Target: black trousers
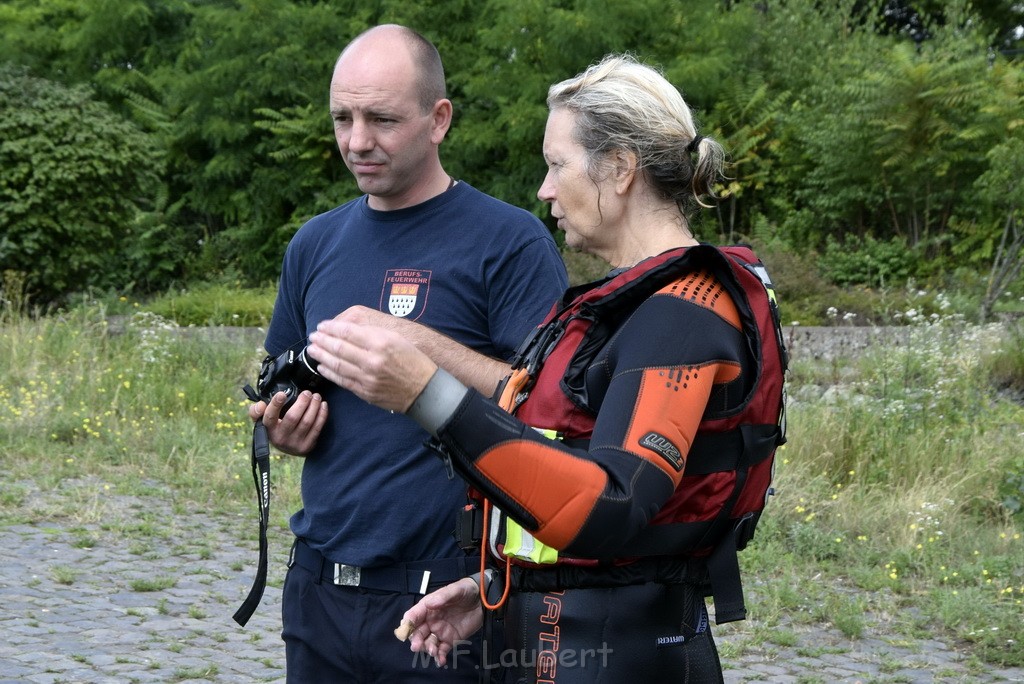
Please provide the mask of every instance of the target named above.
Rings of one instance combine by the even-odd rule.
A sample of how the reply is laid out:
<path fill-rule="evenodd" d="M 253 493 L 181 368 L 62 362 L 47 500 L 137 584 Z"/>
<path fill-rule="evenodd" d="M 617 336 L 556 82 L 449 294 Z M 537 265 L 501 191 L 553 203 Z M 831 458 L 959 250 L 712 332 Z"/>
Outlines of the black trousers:
<path fill-rule="evenodd" d="M 379 591 L 336 585 L 319 578 L 303 567 L 294 564 L 287 572 L 282 597 L 283 638 L 286 646 L 287 684 L 417 684 L 477 684 L 482 671 L 480 667 L 480 635 L 471 641 L 461 642 L 449 656 L 449 665 L 440 670 L 425 653 L 415 654 L 410 651 L 409 644 L 395 639 L 394 630 L 400 623 L 403 613 L 422 597 L 418 594 Z"/>
<path fill-rule="evenodd" d="M 664 584 L 652 583 L 610 588 L 570 589 L 558 592 L 518 592 L 511 595 L 504 620 L 505 648 L 499 652 L 490 647 L 484 657 L 489 667 L 503 666 L 504 681 L 509 684 L 595 684 L 656 684 L 665 683 L 716 684 L 724 681 L 719 656 L 712 636 L 702 590 L 691 584 Z"/>

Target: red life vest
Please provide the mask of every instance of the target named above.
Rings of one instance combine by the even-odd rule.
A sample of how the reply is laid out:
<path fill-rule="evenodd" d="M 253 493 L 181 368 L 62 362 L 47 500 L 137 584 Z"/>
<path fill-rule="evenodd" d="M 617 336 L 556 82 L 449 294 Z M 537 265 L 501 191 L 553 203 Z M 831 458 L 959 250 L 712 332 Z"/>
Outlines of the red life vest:
<path fill-rule="evenodd" d="M 736 303 L 752 360 L 756 362 L 756 378 L 740 405 L 729 417 L 703 421 L 687 455 L 683 478 L 674 493 L 645 529 L 621 548 L 616 562 L 643 557 L 706 557 L 718 624 L 745 617 L 736 553 L 752 538 L 755 525 L 771 493 L 775 449 L 785 441 L 784 376 L 788 363 L 772 284 L 762 263 L 748 246 L 714 247 L 703 245 L 670 251 L 652 258 L 596 287 L 583 286 L 567 293 L 567 299 L 579 293 L 571 302 L 556 308 L 522 345 L 513 363 L 513 379 L 518 371 L 522 385 L 504 393 L 506 408 L 526 424 L 556 428 L 565 441 L 578 444 L 590 439 L 598 408 L 590 405 L 585 382 L 586 368 L 623 322 L 645 299 L 680 276 L 699 270 L 711 271 Z M 507 388 L 499 387 L 497 397 Z"/>

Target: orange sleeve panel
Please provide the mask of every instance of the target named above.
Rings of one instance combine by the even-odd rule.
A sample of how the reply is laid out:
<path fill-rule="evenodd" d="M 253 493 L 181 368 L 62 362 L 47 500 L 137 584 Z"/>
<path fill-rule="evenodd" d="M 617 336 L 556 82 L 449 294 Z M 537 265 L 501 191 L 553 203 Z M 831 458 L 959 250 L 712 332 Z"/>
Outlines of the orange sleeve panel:
<path fill-rule="evenodd" d="M 658 294 L 674 296 L 712 311 L 722 319 L 729 323 L 737 330 L 741 330 L 741 320 L 739 312 L 733 300 L 726 292 L 718 280 L 708 273 L 702 271 L 689 274 L 661 289 Z"/>
<path fill-rule="evenodd" d="M 507 496 L 533 516 L 539 524 L 532 534 L 545 543 L 559 549 L 563 548 L 575 537 L 597 500 L 605 489 L 608 478 L 604 470 L 595 463 L 552 447 L 545 447 L 530 441 L 517 441 L 500 445 L 489 451 L 476 461 L 476 466 L 481 474 L 496 483 L 502 483 L 502 489 Z"/>
<path fill-rule="evenodd" d="M 675 488 L 681 479 L 687 453 L 696 433 L 713 386 L 736 379 L 740 373 L 740 365 L 733 363 L 712 363 L 708 364 L 665 369 L 650 369 L 642 372 L 639 392 L 628 431 L 622 444 L 623 448 L 658 466 L 671 478 Z"/>

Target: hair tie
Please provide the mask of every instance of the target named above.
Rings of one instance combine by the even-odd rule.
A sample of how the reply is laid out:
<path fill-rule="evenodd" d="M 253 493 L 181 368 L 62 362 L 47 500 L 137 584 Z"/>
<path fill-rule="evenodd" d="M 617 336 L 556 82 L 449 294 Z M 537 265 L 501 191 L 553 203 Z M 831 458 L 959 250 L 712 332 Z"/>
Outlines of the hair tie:
<path fill-rule="evenodd" d="M 690 142 L 687 146 L 687 151 L 692 154 L 697 151 L 700 143 L 704 138 L 701 134 L 697 134 Z"/>

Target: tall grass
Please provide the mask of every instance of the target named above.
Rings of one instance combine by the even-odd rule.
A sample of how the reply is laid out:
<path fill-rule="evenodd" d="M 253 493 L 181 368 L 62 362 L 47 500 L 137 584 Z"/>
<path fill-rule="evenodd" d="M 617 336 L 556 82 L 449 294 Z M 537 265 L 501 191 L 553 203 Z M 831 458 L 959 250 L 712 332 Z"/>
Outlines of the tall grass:
<path fill-rule="evenodd" d="M 183 292 L 172 292 L 154 298 L 147 303 L 145 309 L 183 325 L 194 325 L 267 326 L 277 290 L 270 285 L 257 289 L 243 288 L 239 282 L 232 285 L 218 284 L 207 284 L 195 286 Z"/>
<path fill-rule="evenodd" d="M 102 307 L 88 305 L 60 315 L 38 318 L 6 313 L 0 321 L 0 449 L 5 475 L 0 491 L 7 500 L 18 500 L 28 490 L 58 491 L 84 481 L 101 493 L 134 495 L 157 491 L 170 492 L 185 505 L 209 510 L 251 505 L 254 497 L 248 463 L 251 427 L 241 386 L 255 376 L 261 354 L 258 335 L 246 343 L 198 335 L 152 313 L 140 312 L 129 318 L 120 331 L 112 332 Z M 3 508 L 5 516 L 33 517 L 32 510 Z M 281 492 L 295 491 L 295 487 L 281 486 Z"/>
<path fill-rule="evenodd" d="M 752 545 L 742 553 L 752 620 L 722 630 L 749 630 L 750 638 L 787 642 L 794 638 L 787 625 L 828 623 L 855 639 L 869 628 L 869 615 L 884 616 L 888 628 L 915 637 L 930 634 L 968 644 L 987 663 L 1024 666 L 1024 515 L 1013 507 L 1024 495 L 1024 409 L 1015 388 L 1024 387 L 1024 357 L 1020 337 L 1000 335 L 994 329 L 942 323 L 916 327 L 906 344 L 825 366 L 799 360 L 791 377 L 790 442 L 778 454 L 776 491 Z M 0 524 L 29 519 L 97 520 L 111 515 L 107 501 L 116 495 L 169 497 L 179 509 L 255 514 L 249 466 L 250 423 L 240 386 L 254 378 L 261 355 L 259 335 L 243 341 L 196 335 L 153 313 L 137 313 L 116 333 L 109 328 L 103 307 L 94 305 L 39 319 L 8 309 L 0 311 L 0 456 L 5 474 L 0 483 Z M 274 460 L 275 524 L 281 525 L 299 505 L 297 476 L 301 461 L 287 457 Z M 119 521 L 128 535 L 151 521 Z"/>
<path fill-rule="evenodd" d="M 1024 470 L 1024 408 L 1016 397 L 1000 392 L 993 371 L 1024 378 L 1024 364 L 1013 366 L 1019 340 L 998 330 L 943 322 L 914 328 L 905 346 L 875 350 L 840 370 L 796 368 L 790 419 L 790 443 L 781 451 L 777 479 L 778 494 L 766 515 L 768 523 L 746 562 L 751 575 L 779 573 L 781 568 L 817 569 L 852 583 L 849 589 L 875 603 L 874 610 L 891 615 L 926 615 L 925 629 L 947 629 L 960 639 L 977 645 L 979 655 L 993 663 L 1024 665 L 1024 514 L 1016 512 L 1006 485 Z M 828 604 L 826 597 L 796 571 L 800 600 L 784 607 L 797 609 L 808 596 L 821 595 L 817 604 Z M 835 604 L 821 615 L 834 623 L 851 617 Z M 923 629 L 919 618 L 908 619 L 908 631 Z M 827 386 L 816 384 L 816 378 L 828 378 Z M 864 607 L 851 607 L 849 612 L 862 613 Z"/>

